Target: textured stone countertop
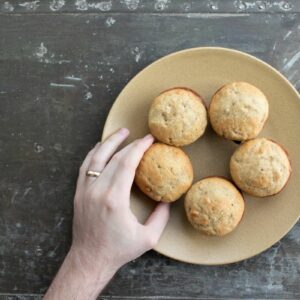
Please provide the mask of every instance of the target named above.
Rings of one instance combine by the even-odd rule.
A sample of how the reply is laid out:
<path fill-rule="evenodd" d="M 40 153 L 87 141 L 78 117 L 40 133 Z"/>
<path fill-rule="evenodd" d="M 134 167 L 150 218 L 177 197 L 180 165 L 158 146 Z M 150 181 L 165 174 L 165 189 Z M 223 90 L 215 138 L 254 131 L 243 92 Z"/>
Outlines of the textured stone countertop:
<path fill-rule="evenodd" d="M 47 288 L 68 250 L 71 238 L 72 204 L 78 167 L 88 150 L 99 138 L 108 112 L 119 92 L 134 75 L 150 63 L 167 54 L 185 48 L 200 46 L 219 46 L 233 48 L 244 51 L 264 60 L 279 70 L 300 90 L 300 1 L 228 1 L 131 0 L 109 1 L 64 0 L 18 1 L 11 0 L 0 2 L 0 223 L 0 299 L 40 299 Z M 162 256 L 152 251 L 123 267 L 109 284 L 99 299 L 209 299 L 233 298 L 262 299 L 300 299 L 300 224 L 298 223 L 282 240 L 262 254 L 243 262 L 225 266 L 206 267 L 181 263 Z"/>

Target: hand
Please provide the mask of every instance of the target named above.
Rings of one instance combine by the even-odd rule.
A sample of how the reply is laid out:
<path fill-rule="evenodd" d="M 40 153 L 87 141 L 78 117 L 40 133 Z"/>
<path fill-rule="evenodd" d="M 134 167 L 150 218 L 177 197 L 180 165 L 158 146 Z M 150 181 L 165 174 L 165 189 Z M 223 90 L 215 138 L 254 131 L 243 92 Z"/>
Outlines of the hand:
<path fill-rule="evenodd" d="M 124 264 L 138 257 L 156 245 L 169 218 L 169 204 L 159 203 L 144 225 L 140 224 L 130 210 L 130 193 L 136 169 L 144 153 L 153 143 L 153 137 L 149 135 L 130 144 L 115 154 L 116 150 L 127 137 L 129 133 L 127 129 L 123 128 L 113 134 L 102 143 L 98 143 L 89 153 L 81 165 L 74 202 L 73 239 L 71 249 L 64 263 L 46 295 L 45 299 L 96 299 L 97 295 L 118 269 Z M 102 172 L 98 178 L 86 176 L 87 170 Z"/>
<path fill-rule="evenodd" d="M 167 222 L 169 214 L 169 205 L 160 203 L 144 225 L 140 224 L 130 210 L 130 193 L 136 169 L 144 153 L 153 142 L 153 137 L 149 135 L 130 144 L 114 155 L 113 154 L 128 135 L 128 129 L 122 129 L 109 137 L 104 143 L 98 143 L 88 154 L 80 169 L 74 204 L 73 243 L 72 247 L 83 253 L 87 264 L 92 268 L 97 268 L 97 261 L 105 261 L 116 269 L 139 256 L 156 245 Z M 98 178 L 85 176 L 87 170 L 102 172 Z"/>

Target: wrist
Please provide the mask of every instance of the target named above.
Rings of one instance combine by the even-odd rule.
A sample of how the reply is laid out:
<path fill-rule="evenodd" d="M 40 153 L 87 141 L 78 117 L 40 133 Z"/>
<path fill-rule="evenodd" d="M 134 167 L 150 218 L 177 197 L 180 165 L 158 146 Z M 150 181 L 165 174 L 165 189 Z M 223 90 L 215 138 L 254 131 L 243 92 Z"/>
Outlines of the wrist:
<path fill-rule="evenodd" d="M 75 269 L 82 273 L 82 274 L 88 281 L 97 283 L 102 286 L 104 283 L 104 285 L 112 278 L 119 268 L 119 267 L 115 266 L 113 262 L 109 259 L 104 256 L 94 256 L 89 250 L 84 248 L 85 247 L 80 247 L 72 245 L 66 259 L 73 265 Z"/>

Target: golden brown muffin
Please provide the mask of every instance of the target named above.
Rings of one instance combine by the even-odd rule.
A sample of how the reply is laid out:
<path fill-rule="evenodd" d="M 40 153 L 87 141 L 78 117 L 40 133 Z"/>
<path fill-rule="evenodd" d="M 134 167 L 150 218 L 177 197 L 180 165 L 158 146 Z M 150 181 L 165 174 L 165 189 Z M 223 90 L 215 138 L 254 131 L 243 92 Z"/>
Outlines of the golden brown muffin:
<path fill-rule="evenodd" d="M 219 177 L 209 177 L 199 181 L 192 186 L 186 195 L 185 200 L 185 208 L 188 220 L 194 228 L 207 235 L 222 236 L 227 234 L 234 230 L 239 223 L 243 215 L 244 209 L 244 200 L 241 194 L 233 184 L 227 180 Z"/>
<path fill-rule="evenodd" d="M 291 165 L 287 154 L 283 148 L 275 142 L 264 138 L 258 138 L 246 142 L 237 149 L 232 156 L 230 162 L 230 172 L 233 179 L 237 186 L 242 190 L 253 196 L 262 197 L 273 195 L 280 192 L 286 184 L 291 174 Z"/>
<path fill-rule="evenodd" d="M 148 124 L 152 135 L 160 141 L 167 144 L 177 146 L 181 146 L 189 144 L 193 142 L 203 135 L 204 132 L 207 125 L 207 114 L 205 106 L 200 96 L 190 89 L 184 88 L 175 88 L 162 92 L 159 96 L 154 99 L 150 108 L 148 119 Z"/>
<path fill-rule="evenodd" d="M 193 169 L 189 158 L 184 151 L 178 148 L 160 143 L 155 143 L 145 153 L 136 171 L 135 182 L 144 193 L 154 200 L 166 202 L 172 202 L 178 199 L 188 190 L 192 183 L 193 179 Z"/>
<path fill-rule="evenodd" d="M 262 129 L 268 117 L 269 111 L 269 107 L 268 102 L 264 94 L 257 88 L 245 82 L 234 82 L 225 85 L 216 92 L 212 98 L 209 108 L 209 114 L 211 125 L 217 134 L 229 140 L 242 141 L 248 140 L 256 137 Z"/>

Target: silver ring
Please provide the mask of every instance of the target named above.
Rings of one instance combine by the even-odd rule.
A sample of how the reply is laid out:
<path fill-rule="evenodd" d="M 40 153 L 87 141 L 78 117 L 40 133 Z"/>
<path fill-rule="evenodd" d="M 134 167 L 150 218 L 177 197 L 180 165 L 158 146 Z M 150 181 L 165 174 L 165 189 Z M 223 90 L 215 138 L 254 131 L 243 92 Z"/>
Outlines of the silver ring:
<path fill-rule="evenodd" d="M 86 176 L 91 177 L 99 177 L 101 173 L 102 172 L 93 171 L 89 170 L 86 172 Z"/>

